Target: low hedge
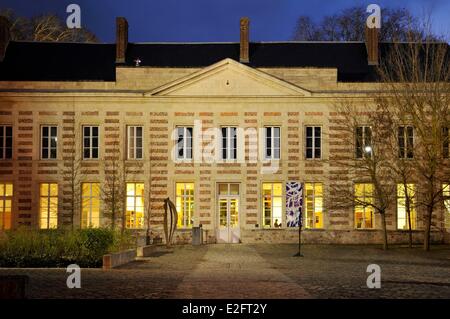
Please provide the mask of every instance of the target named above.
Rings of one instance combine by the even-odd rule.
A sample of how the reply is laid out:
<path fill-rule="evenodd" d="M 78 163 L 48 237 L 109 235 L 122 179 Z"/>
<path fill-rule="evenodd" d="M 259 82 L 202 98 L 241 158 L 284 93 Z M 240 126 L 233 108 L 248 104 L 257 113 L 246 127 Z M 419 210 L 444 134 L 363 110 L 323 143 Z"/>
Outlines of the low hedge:
<path fill-rule="evenodd" d="M 110 229 L 103 228 L 91 229 L 69 230 L 20 230 L 5 232 L 0 235 L 0 267 L 27 267 L 31 268 L 42 267 L 66 267 L 71 264 L 76 264 L 82 267 L 101 267 L 103 255 L 113 252 L 131 248 L 135 246 L 134 240 L 130 233 L 126 232 L 114 231 Z"/>

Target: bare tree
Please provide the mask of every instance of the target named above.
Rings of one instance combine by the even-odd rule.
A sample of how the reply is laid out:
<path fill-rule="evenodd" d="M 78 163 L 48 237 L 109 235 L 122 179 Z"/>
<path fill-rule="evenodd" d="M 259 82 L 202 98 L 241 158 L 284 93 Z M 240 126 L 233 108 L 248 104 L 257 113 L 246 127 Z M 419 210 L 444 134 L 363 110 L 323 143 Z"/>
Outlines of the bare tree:
<path fill-rule="evenodd" d="M 126 197 L 126 183 L 125 164 L 121 156 L 119 139 L 112 141 L 111 153 L 106 157 L 103 165 L 104 171 L 104 187 L 102 188 L 101 197 L 104 204 L 104 215 L 111 220 L 111 229 L 116 229 L 118 219 L 120 222 L 120 226 L 122 233 L 126 227 L 125 205 Z"/>
<path fill-rule="evenodd" d="M 345 171 L 352 180 L 371 185 L 368 196 L 360 196 L 352 185 L 347 184 L 334 184 L 330 186 L 332 198 L 329 203 L 331 209 L 353 209 L 357 206 L 374 210 L 380 217 L 383 242 L 383 249 L 388 249 L 388 241 L 386 221 L 386 212 L 395 200 L 394 186 L 390 181 L 389 159 L 385 156 L 386 150 L 385 143 L 389 120 L 389 113 L 378 111 L 374 107 L 368 111 L 364 111 L 352 101 L 345 100 L 335 104 L 336 111 L 339 115 L 339 125 L 342 129 L 343 137 L 340 143 L 346 146 L 348 151 L 353 152 L 353 156 L 337 159 L 333 159 L 333 163 Z"/>
<path fill-rule="evenodd" d="M 65 184 L 65 188 L 67 191 L 69 200 L 69 204 L 66 208 L 69 212 L 71 220 L 72 231 L 74 228 L 75 216 L 79 215 L 81 208 L 81 168 L 82 162 L 80 156 L 76 151 L 77 147 L 76 139 L 78 135 L 75 122 L 75 112 L 73 111 L 71 116 L 72 132 L 63 138 L 63 144 L 69 148 L 64 150 L 63 167 L 63 171 L 62 173 Z"/>
<path fill-rule="evenodd" d="M 364 41 L 364 33 L 360 31 L 365 29 L 367 16 L 365 7 L 356 6 L 348 8 L 337 14 L 326 16 L 317 23 L 307 16 L 300 16 L 294 29 L 293 40 L 304 41 Z M 423 37 L 424 35 L 418 24 L 418 19 L 411 14 L 407 9 L 401 8 L 384 8 L 382 11 L 382 27 L 380 33 L 380 41 L 405 41 L 409 38 L 411 33 L 418 37 Z"/>
<path fill-rule="evenodd" d="M 86 42 L 91 43 L 98 42 L 98 40 L 94 33 L 84 28 L 76 29 L 68 29 L 64 21 L 58 16 L 54 14 L 44 14 L 31 17 L 20 17 L 15 14 L 13 10 L 9 9 L 0 9 L 0 15 L 6 17 L 11 23 L 11 39 L 16 40 L 35 41 L 39 42 L 43 41 L 56 42 Z"/>
<path fill-rule="evenodd" d="M 448 162 L 443 155 L 443 143 L 448 137 L 444 136 L 445 129 L 449 127 L 450 83 L 450 58 L 449 45 L 445 42 L 435 42 L 433 37 L 423 37 L 412 36 L 407 43 L 394 43 L 390 50 L 383 59 L 379 69 L 382 84 L 387 93 L 377 96 L 378 104 L 388 107 L 414 128 L 414 169 L 420 181 L 420 186 L 417 191 L 416 205 L 424 208 L 424 249 L 429 251 L 433 214 L 442 200 L 442 185 L 448 178 L 448 174 L 445 174 Z M 429 30 L 426 26 L 423 30 Z"/>

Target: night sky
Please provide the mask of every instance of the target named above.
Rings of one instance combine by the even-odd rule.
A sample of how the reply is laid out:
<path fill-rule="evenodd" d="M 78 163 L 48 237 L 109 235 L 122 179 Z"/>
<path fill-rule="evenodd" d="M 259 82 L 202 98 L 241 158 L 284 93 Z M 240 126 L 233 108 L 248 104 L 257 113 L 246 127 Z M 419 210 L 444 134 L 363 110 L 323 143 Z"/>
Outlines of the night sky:
<path fill-rule="evenodd" d="M 58 14 L 65 19 L 67 15 L 65 11 L 67 4 L 76 3 L 81 6 L 82 14 L 82 25 L 90 29 L 99 37 L 102 42 L 114 42 L 115 36 L 115 16 L 123 16 L 128 19 L 130 26 L 130 41 L 137 42 L 152 42 L 157 41 L 166 42 L 239 41 L 239 17 L 244 16 L 249 16 L 251 20 L 251 41 L 285 41 L 291 38 L 297 17 L 301 15 L 308 15 L 317 20 L 323 16 L 335 13 L 345 8 L 355 5 L 361 5 L 365 7 L 371 3 L 376 3 L 382 6 L 406 7 L 417 16 L 425 16 L 428 11 L 432 13 L 434 29 L 437 33 L 448 33 L 450 29 L 450 0 L 373 0 L 369 1 L 351 0 L 0 0 L 0 8 L 12 8 L 20 15 L 27 16 L 49 12 Z"/>

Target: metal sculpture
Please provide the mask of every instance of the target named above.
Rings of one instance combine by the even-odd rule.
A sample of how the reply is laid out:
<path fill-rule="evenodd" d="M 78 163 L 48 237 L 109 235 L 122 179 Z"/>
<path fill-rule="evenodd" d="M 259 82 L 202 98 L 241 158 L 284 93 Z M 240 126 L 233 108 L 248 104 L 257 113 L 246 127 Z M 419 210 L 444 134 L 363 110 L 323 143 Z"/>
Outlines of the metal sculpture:
<path fill-rule="evenodd" d="M 164 217 L 164 232 L 166 240 L 166 244 L 168 248 L 172 245 L 173 237 L 173 236 L 177 227 L 178 215 L 176 208 L 172 201 L 168 198 L 164 200 L 164 208 L 165 212 Z"/>

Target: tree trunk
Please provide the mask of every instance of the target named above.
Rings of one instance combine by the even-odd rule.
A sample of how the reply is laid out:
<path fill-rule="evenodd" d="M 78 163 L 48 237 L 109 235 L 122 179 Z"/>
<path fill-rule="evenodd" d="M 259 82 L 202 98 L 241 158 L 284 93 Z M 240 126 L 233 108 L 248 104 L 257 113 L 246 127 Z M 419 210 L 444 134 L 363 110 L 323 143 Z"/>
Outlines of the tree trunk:
<path fill-rule="evenodd" d="M 411 216 L 411 212 L 410 201 L 408 195 L 406 195 L 406 206 L 408 222 L 409 238 L 409 248 L 412 248 L 413 241 L 412 237 L 412 233 Z M 407 188 L 405 191 L 405 195 L 407 190 Z"/>
<path fill-rule="evenodd" d="M 382 223 L 383 241 L 383 250 L 388 250 L 388 237 L 387 233 L 386 218 L 385 212 L 380 212 L 381 219 Z"/>
<path fill-rule="evenodd" d="M 424 241 L 424 244 L 423 248 L 425 251 L 429 251 L 430 249 L 431 231 L 432 215 L 433 211 L 433 207 L 432 206 L 428 206 L 430 207 L 427 207 L 427 215 L 425 221 Z"/>

